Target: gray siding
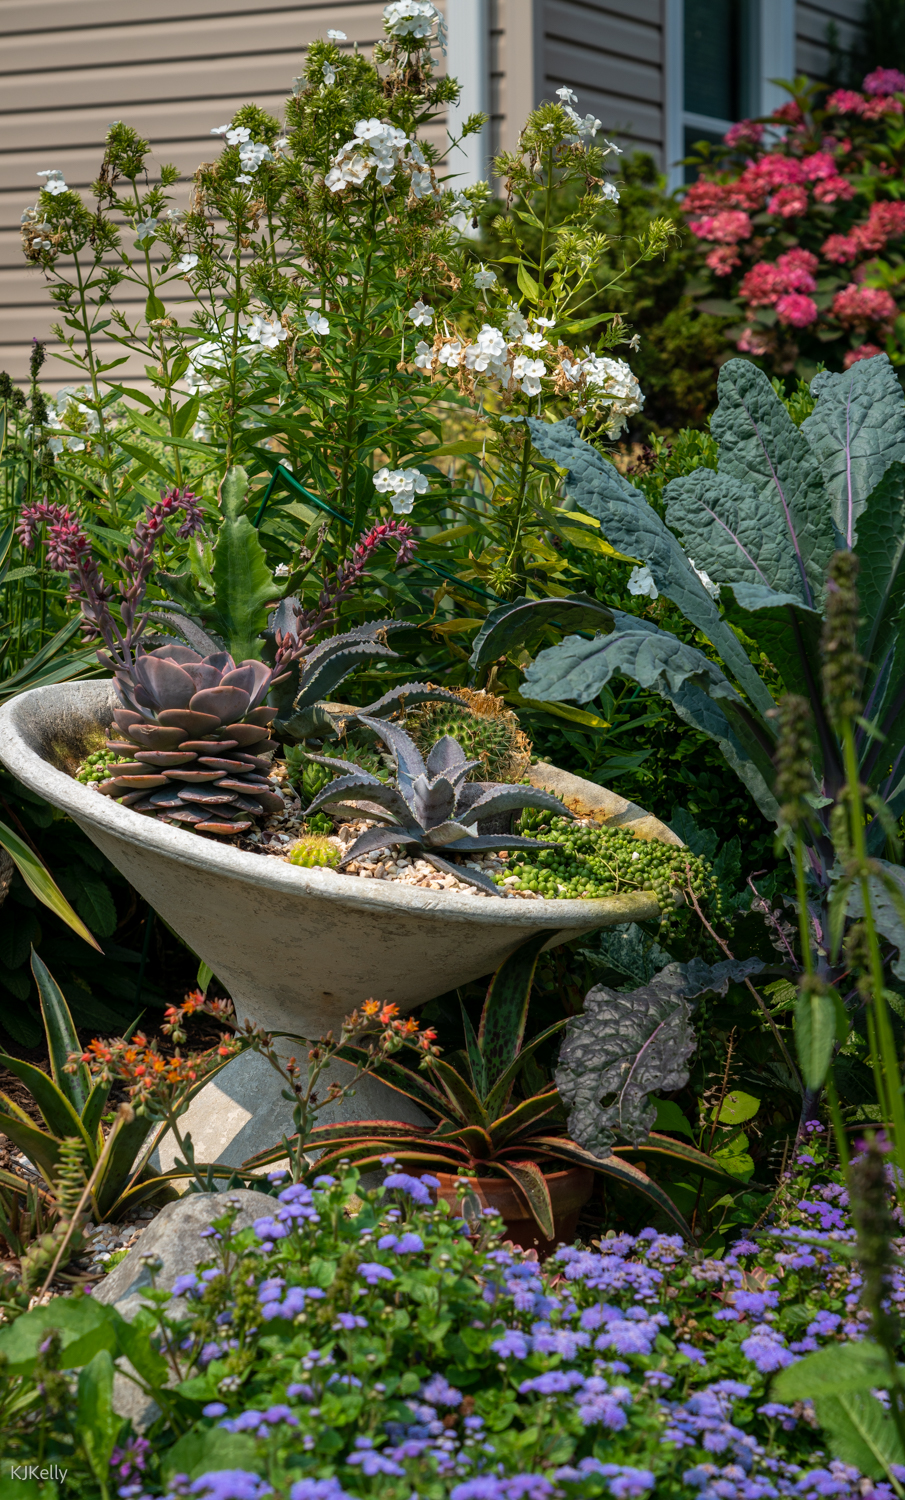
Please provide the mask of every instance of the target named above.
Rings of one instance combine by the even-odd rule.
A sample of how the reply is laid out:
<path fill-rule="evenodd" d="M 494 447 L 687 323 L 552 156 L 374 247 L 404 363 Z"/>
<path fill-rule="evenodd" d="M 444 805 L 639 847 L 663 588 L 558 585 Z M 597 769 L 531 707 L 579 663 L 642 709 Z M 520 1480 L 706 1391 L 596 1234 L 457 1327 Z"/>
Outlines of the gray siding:
<path fill-rule="evenodd" d="M 577 92 L 579 113 L 592 112 L 601 118 L 605 131 L 618 136 L 623 147 L 652 151 L 661 161 L 664 135 L 663 104 L 664 84 L 663 0 L 606 0 L 605 4 L 576 0 L 543 0 L 543 60 L 540 84 L 543 97 L 552 98 L 556 89 L 565 83 Z"/>
<path fill-rule="evenodd" d="M 813 78 L 825 77 L 829 58 L 827 43 L 827 29 L 830 23 L 836 22 L 840 44 L 847 49 L 857 32 L 857 25 L 863 6 L 862 0 L 798 0 L 796 11 L 796 68 L 799 73 L 804 73 Z"/>

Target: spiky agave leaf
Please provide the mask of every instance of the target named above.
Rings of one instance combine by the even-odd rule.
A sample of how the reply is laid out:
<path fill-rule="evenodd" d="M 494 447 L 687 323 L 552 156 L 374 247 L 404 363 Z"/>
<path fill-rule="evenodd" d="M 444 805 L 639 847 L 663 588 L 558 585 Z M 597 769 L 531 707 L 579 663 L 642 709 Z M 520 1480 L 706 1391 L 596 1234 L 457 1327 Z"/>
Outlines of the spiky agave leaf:
<path fill-rule="evenodd" d="M 412 809 L 399 791 L 358 768 L 356 775 L 348 775 L 337 778 L 315 797 L 307 810 L 307 816 L 329 803 L 346 802 L 354 803 L 361 797 L 371 806 L 380 810 L 379 816 L 389 816 L 406 827 L 412 827 L 412 832 L 419 833 Z"/>
<path fill-rule="evenodd" d="M 507 811 L 516 811 L 529 807 L 541 809 L 571 819 L 575 816 L 557 797 L 540 789 L 527 786 L 510 786 L 474 783 L 472 785 L 482 787 L 482 793 L 475 801 L 470 801 L 468 807 L 459 813 L 460 820 L 469 823 Z"/>

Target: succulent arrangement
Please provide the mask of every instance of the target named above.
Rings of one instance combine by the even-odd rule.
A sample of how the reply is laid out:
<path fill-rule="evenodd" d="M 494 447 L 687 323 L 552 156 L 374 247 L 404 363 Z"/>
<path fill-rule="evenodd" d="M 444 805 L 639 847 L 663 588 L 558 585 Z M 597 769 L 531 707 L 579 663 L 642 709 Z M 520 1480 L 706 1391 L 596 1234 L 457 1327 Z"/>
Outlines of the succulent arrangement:
<path fill-rule="evenodd" d="M 261 706 L 275 674 L 262 662 L 247 661 L 237 666 L 227 652 L 203 657 L 186 646 L 167 646 L 135 655 L 132 686 L 120 680 L 119 691 L 126 704 L 112 716 L 122 739 L 108 741 L 109 752 L 133 755 L 133 760 L 117 764 L 98 789 L 136 811 L 204 833 L 232 836 L 252 828 L 254 820 L 283 808 L 283 799 L 269 783 L 270 758 L 276 746 L 267 728 L 277 710 Z"/>
<path fill-rule="evenodd" d="M 516 715 L 500 697 L 488 692 L 457 688 L 449 701 L 432 701 L 406 712 L 405 728 L 423 755 L 427 755 L 432 745 L 442 736 L 449 735 L 461 745 L 468 757 L 481 763 L 477 769 L 469 774 L 469 779 L 518 782 L 524 774 L 530 762 L 532 750 L 531 742 L 521 729 Z"/>
<path fill-rule="evenodd" d="M 480 820 L 534 806 L 567 819 L 572 817 L 567 808 L 552 794 L 529 786 L 466 781 L 469 772 L 481 763 L 468 759 L 461 745 L 448 734 L 434 744 L 425 760 L 413 739 L 400 726 L 361 715 L 358 720 L 385 742 L 395 758 L 395 783 L 386 784 L 348 760 L 313 755 L 309 758 L 341 773 L 309 804 L 308 815 L 323 807 L 373 821 L 377 826 L 366 829 L 354 840 L 341 861 L 340 867 L 374 850 L 399 845 L 414 850 L 437 869 L 495 895 L 503 894 L 490 878 L 471 866 L 452 863 L 447 854 L 466 855 L 496 850 L 549 848 L 553 846 L 516 834 L 482 834 L 474 827 Z"/>

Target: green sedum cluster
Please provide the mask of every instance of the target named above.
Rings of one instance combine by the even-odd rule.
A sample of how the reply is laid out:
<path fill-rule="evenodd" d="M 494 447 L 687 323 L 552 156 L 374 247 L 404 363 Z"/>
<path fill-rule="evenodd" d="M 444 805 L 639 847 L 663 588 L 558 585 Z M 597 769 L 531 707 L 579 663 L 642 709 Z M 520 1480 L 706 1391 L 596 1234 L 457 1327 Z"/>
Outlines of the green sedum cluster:
<path fill-rule="evenodd" d="M 644 841 L 625 831 L 583 826 L 530 809 L 521 815 L 520 831 L 556 840 L 556 848 L 515 854 L 510 860 L 508 873 L 494 877 L 498 884 L 513 874 L 519 878 L 515 889 L 535 891 L 549 899 L 601 898 L 630 891 L 653 890 L 663 913 L 663 929 L 668 934 L 677 922 L 675 895 L 690 881 L 698 901 L 717 919 L 721 913 L 721 890 L 708 861 L 683 848 L 655 840 Z"/>
<path fill-rule="evenodd" d="M 100 749 L 87 756 L 80 765 L 74 778 L 83 784 L 103 781 L 112 774 L 111 768 L 124 760 L 123 756 L 107 749 Z"/>

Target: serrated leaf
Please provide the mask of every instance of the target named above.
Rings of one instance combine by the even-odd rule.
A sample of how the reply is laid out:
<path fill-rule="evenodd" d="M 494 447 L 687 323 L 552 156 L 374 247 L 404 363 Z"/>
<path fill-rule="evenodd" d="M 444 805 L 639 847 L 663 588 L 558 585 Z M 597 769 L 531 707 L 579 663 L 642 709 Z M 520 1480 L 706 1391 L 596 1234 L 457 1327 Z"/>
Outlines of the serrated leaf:
<path fill-rule="evenodd" d="M 776 527 L 785 545 L 791 549 L 800 577 L 802 598 L 810 608 L 819 604 L 823 594 L 828 563 L 836 544 L 829 499 L 809 444 L 773 390 L 764 372 L 746 360 L 732 359 L 721 368 L 718 383 L 719 405 L 711 420 L 711 432 L 720 444 L 719 472 L 754 490 L 757 496 L 773 507 Z"/>
<path fill-rule="evenodd" d="M 824 483 L 830 498 L 834 523 L 850 548 L 856 539 L 859 518 L 871 493 L 891 463 L 905 461 L 905 397 L 895 371 L 886 354 L 855 363 L 846 373 L 821 372 L 812 380 L 810 389 L 818 404 L 800 429 L 821 467 Z"/>
<path fill-rule="evenodd" d="M 726 624 L 676 538 L 639 491 L 620 475 L 617 469 L 579 436 L 574 418 L 551 424 L 528 418 L 533 443 L 544 456 L 567 470 L 566 491 L 577 505 L 598 519 L 606 539 L 624 555 L 640 557 L 647 565 L 659 591 L 674 602 L 690 622 L 705 634 L 757 708 L 764 714 L 773 707 L 772 698 L 732 630 Z"/>

